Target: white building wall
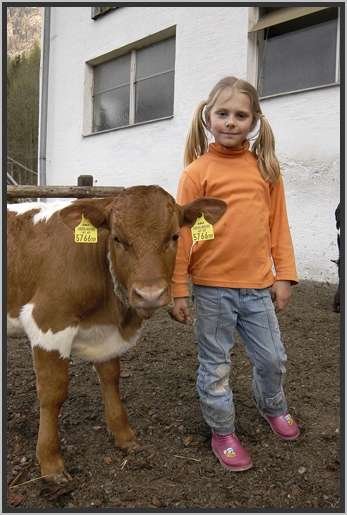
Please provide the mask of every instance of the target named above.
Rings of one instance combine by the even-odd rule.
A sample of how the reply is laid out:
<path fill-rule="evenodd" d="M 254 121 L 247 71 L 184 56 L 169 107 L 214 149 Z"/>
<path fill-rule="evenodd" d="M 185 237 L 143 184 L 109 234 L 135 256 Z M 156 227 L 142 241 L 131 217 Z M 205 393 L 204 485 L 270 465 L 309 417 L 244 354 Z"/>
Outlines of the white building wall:
<path fill-rule="evenodd" d="M 339 97 L 340 91 L 338 87 L 332 87 L 269 99 L 263 102 L 263 109 L 270 120 L 277 142 L 277 152 L 280 160 L 286 186 L 286 194 L 289 220 L 292 231 L 300 277 L 333 282 L 337 282 L 337 266 L 329 260 L 336 259 L 338 254 L 334 213 L 339 201 L 339 151 L 340 138 L 339 123 Z"/>
<path fill-rule="evenodd" d="M 248 27 L 248 8 L 244 7 L 123 7 L 94 21 L 89 7 L 52 7 L 47 154 L 47 184 L 75 184 L 80 174 L 93 174 L 98 185 L 127 186 L 137 184 L 159 184 L 174 195 L 183 165 L 183 151 L 186 134 L 195 106 L 206 97 L 216 81 L 226 75 L 234 75 L 247 79 Z M 337 281 L 336 266 L 329 261 L 337 256 L 334 211 L 339 199 L 339 87 L 332 87 L 319 90 L 267 99 L 262 102 L 262 108 L 272 125 L 276 137 L 278 156 L 282 164 L 287 195 L 288 213 L 294 241 L 300 277 L 318 280 Z M 160 31 L 176 24 L 176 54 L 174 118 L 166 120 L 89 136 L 83 136 L 83 99 L 86 62 L 94 58 Z"/>
<path fill-rule="evenodd" d="M 99 185 L 113 185 L 126 186 L 139 183 L 157 183 L 175 194 L 178 177 L 183 165 L 183 151 L 185 138 L 190 120 L 197 103 L 206 96 L 218 78 L 230 73 L 232 62 L 234 74 L 246 76 L 246 46 L 239 44 L 247 30 L 248 16 L 247 9 L 142 7 L 121 8 L 94 21 L 90 18 L 91 8 L 72 7 L 52 8 L 51 50 L 48 128 L 47 179 L 50 184 L 74 183 L 78 175 L 91 172 L 97 179 Z M 176 57 L 174 118 L 167 120 L 85 137 L 82 136 L 83 109 L 83 86 L 86 61 L 167 28 L 176 25 Z M 228 45 L 225 39 L 221 34 L 228 34 Z M 235 19 L 235 29 L 229 30 Z"/>

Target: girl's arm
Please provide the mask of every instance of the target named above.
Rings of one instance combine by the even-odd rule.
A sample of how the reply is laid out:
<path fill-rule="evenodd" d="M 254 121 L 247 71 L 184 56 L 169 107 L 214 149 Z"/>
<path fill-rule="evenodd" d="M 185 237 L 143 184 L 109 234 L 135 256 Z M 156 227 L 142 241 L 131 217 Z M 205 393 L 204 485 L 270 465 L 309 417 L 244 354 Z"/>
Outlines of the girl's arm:
<path fill-rule="evenodd" d="M 270 186 L 270 192 L 271 203 L 270 214 L 271 249 L 271 251 L 276 273 L 275 281 L 288 281 L 292 284 L 296 284 L 298 281 L 293 246 L 288 222 L 283 181 L 281 175 L 276 183 Z"/>
<path fill-rule="evenodd" d="M 178 242 L 176 261 L 172 283 L 172 297 L 188 297 L 189 295 L 188 283 L 189 279 L 188 274 L 188 269 L 192 245 L 192 239 L 190 227 L 182 227 L 180 231 L 180 236 Z M 176 199 L 178 204 L 183 205 L 203 196 L 202 190 L 197 183 L 184 171 L 180 180 Z"/>
<path fill-rule="evenodd" d="M 291 285 L 296 284 L 298 280 L 296 269 L 293 246 L 287 217 L 284 187 L 281 175 L 277 182 L 272 186 L 270 191 L 271 199 L 270 225 L 271 235 L 271 251 L 276 273 L 275 281 L 271 289 L 272 296 L 275 306 L 276 311 L 280 311 L 284 310 L 289 302 L 291 295 Z"/>

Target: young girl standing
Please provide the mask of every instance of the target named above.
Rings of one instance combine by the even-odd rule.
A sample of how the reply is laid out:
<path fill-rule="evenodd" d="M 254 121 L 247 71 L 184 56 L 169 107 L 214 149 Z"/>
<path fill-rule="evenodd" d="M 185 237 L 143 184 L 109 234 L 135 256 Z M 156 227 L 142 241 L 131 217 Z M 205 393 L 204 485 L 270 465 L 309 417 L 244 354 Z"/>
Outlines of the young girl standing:
<path fill-rule="evenodd" d="M 197 386 L 203 417 L 212 430 L 211 446 L 214 453 L 225 468 L 235 471 L 248 470 L 253 464 L 248 452 L 241 444 L 235 433 L 235 414 L 232 391 L 229 382 L 231 364 L 230 352 L 234 344 L 234 329 L 238 330 L 253 368 L 253 393 L 258 410 L 278 436 L 285 440 L 293 440 L 299 437 L 299 428 L 289 413 L 283 387 L 286 357 L 275 312 L 285 309 L 291 294 L 291 285 L 298 282 L 292 243 L 287 218 L 283 185 L 275 152 L 274 137 L 269 123 L 262 113 L 256 89 L 248 82 L 232 77 L 227 77 L 216 83 L 207 100 L 200 103 L 192 121 L 185 149 L 185 169 L 180 179 L 177 198 L 179 204 L 184 204 L 203 196 L 217 197 L 225 201 L 228 207 L 224 215 L 214 226 L 214 239 L 193 243 L 190 229 L 181 231 L 173 281 L 174 306 L 171 313 L 176 320 L 185 323 L 190 319 L 188 304 L 188 273 L 191 277 L 197 318 L 198 355 L 199 363 Z M 258 134 L 251 150 L 248 138 L 258 127 Z M 206 130 L 214 136 L 214 143 L 208 144 Z"/>

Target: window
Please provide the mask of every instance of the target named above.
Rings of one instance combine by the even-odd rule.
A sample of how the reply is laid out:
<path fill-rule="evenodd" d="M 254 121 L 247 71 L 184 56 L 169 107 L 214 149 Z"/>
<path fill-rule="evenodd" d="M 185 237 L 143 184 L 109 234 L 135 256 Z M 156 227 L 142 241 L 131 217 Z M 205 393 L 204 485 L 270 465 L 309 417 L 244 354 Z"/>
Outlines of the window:
<path fill-rule="evenodd" d="M 132 125 L 143 122 L 169 117 L 173 115 L 174 83 L 175 43 L 176 38 L 172 37 L 163 41 L 157 42 L 145 47 L 134 49 L 121 56 L 94 66 L 93 99 L 93 132 L 95 132 Z"/>
<path fill-rule="evenodd" d="M 320 87 L 337 83 L 339 79 L 338 58 L 339 45 L 338 36 L 338 8 L 260 8 L 260 18 L 251 31 L 257 31 L 259 48 L 258 65 L 258 90 L 261 97 L 290 92 Z"/>

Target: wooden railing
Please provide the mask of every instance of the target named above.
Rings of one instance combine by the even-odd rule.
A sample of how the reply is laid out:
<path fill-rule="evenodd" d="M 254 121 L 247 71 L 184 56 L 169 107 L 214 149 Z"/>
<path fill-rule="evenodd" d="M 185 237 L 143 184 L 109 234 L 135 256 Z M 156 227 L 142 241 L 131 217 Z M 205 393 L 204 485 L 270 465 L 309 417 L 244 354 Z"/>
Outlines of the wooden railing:
<path fill-rule="evenodd" d="M 78 186 L 45 186 L 23 185 L 7 185 L 7 199 L 9 200 L 13 199 L 54 198 L 91 198 L 113 196 L 121 192 L 125 188 L 119 187 L 109 187 L 93 186 L 93 177 L 89 175 L 83 175 L 78 178 Z"/>

